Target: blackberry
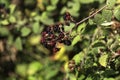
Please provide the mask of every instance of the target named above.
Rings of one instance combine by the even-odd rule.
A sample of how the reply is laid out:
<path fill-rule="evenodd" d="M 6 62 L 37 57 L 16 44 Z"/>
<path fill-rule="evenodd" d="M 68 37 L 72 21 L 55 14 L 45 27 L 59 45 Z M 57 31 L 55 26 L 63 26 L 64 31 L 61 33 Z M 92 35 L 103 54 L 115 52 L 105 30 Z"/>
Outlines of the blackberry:
<path fill-rule="evenodd" d="M 48 32 L 52 32 L 52 27 L 48 26 L 50 27 L 46 27 L 48 28 L 45 30 L 48 34 Z"/>
<path fill-rule="evenodd" d="M 60 28 L 59 25 L 55 25 L 53 28 L 54 32 L 58 32 L 59 33 L 60 32 Z"/>
<path fill-rule="evenodd" d="M 64 38 L 65 34 L 64 36 L 64 33 L 61 32 L 58 37 L 58 39 Z"/>
<path fill-rule="evenodd" d="M 49 41 L 47 44 L 52 47 L 54 47 L 56 43 L 55 41 Z"/>
<path fill-rule="evenodd" d="M 64 16 L 63 17 L 64 20 L 66 21 L 71 20 L 71 16 L 69 12 L 66 12 Z"/>
<path fill-rule="evenodd" d="M 71 46 L 71 41 L 69 40 L 64 40 L 63 42 L 64 44 L 69 46 L 70 44 Z"/>
<path fill-rule="evenodd" d="M 61 49 L 54 47 L 53 49 L 53 53 L 55 53 Z"/>
<path fill-rule="evenodd" d="M 42 36 L 44 37 L 47 33 L 45 30 L 43 33 L 42 31 Z"/>

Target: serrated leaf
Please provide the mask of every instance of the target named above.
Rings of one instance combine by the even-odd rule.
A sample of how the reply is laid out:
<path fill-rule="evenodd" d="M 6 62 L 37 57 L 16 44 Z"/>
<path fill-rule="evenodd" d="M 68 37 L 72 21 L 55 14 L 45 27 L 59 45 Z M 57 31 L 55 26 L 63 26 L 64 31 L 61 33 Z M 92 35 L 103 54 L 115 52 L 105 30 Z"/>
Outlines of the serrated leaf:
<path fill-rule="evenodd" d="M 34 33 L 39 33 L 40 29 L 40 27 L 39 22 L 36 22 L 34 23 L 32 28 Z"/>
<path fill-rule="evenodd" d="M 24 37 L 28 36 L 30 34 L 31 30 L 29 28 L 25 27 L 24 26 L 21 30 L 21 35 Z"/>
<path fill-rule="evenodd" d="M 80 35 L 79 35 L 75 37 L 72 42 L 72 46 L 74 46 L 77 42 L 81 40 L 81 39 Z"/>
<path fill-rule="evenodd" d="M 99 57 L 99 62 L 101 66 L 106 67 L 107 65 L 108 54 L 103 54 L 105 55 L 101 55 L 100 59 Z"/>
<path fill-rule="evenodd" d="M 102 13 L 103 18 L 104 16 L 105 21 L 109 22 L 110 20 L 111 22 L 112 16 L 113 15 L 111 10 L 103 10 Z"/>
<path fill-rule="evenodd" d="M 96 24 L 100 24 L 104 22 L 105 21 L 103 16 L 101 14 L 97 14 L 96 16 L 95 14 L 94 21 Z"/>
<path fill-rule="evenodd" d="M 120 6 L 119 8 L 114 10 L 114 15 L 116 19 L 120 21 Z"/>
<path fill-rule="evenodd" d="M 18 37 L 18 39 L 17 37 L 14 44 L 15 46 L 18 50 L 22 50 L 22 41 L 20 37 Z"/>
<path fill-rule="evenodd" d="M 116 2 L 116 0 L 107 0 L 106 5 L 107 3 L 108 8 L 111 8 L 109 9 L 113 8 Z"/>

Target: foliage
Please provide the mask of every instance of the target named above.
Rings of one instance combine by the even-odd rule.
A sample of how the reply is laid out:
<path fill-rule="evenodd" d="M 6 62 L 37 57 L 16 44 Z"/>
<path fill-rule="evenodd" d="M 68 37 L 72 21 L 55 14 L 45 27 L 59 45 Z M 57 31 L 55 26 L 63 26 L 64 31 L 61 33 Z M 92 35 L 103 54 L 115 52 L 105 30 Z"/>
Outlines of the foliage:
<path fill-rule="evenodd" d="M 120 78 L 120 20 L 120 0 L 0 0 L 0 79 L 5 80 L 119 80 Z M 54 46 L 51 46 L 46 47 L 46 42 L 50 45 L 52 40 L 55 40 Z M 47 29 L 51 27 L 51 26 L 55 29 L 51 31 Z M 50 38 L 49 33 L 55 36 L 55 37 Z M 95 14 L 92 17 L 86 18 L 85 17 L 93 15 L 91 14 Z M 79 23 L 82 19 L 86 19 L 85 21 Z M 43 42 L 43 37 L 48 38 Z M 56 26 L 57 24 L 57 30 L 60 26 L 60 29 L 56 31 Z M 103 9 L 100 8 L 106 5 Z M 66 37 L 68 38 L 61 37 L 62 35 Z M 93 8 L 98 10 L 93 10 Z M 44 34 L 45 30 L 47 32 Z M 61 34 L 61 32 L 64 33 L 65 34 Z M 97 12 L 100 9 L 99 13 Z"/>

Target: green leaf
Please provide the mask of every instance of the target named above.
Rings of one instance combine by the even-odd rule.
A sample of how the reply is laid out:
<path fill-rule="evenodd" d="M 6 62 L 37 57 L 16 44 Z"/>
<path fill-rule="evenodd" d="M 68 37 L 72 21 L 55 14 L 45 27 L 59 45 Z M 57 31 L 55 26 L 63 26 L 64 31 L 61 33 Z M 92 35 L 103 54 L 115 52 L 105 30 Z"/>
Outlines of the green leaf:
<path fill-rule="evenodd" d="M 85 55 L 83 52 L 81 52 L 77 54 L 72 58 L 74 59 L 76 64 L 77 64 L 81 63 L 79 62 L 82 61 Z"/>
<path fill-rule="evenodd" d="M 27 69 L 27 65 L 25 64 L 18 64 L 16 67 L 16 73 L 21 76 L 25 77 L 27 74 L 26 73 Z"/>
<path fill-rule="evenodd" d="M 54 23 L 53 19 L 49 18 L 49 14 L 48 16 L 47 12 L 43 12 L 40 18 L 40 21 L 45 24 L 48 25 L 50 25 Z"/>
<path fill-rule="evenodd" d="M 50 0 L 52 5 L 57 5 L 57 4 L 59 0 Z"/>
<path fill-rule="evenodd" d="M 21 35 L 24 37 L 28 36 L 30 34 L 31 30 L 29 28 L 25 27 L 24 26 L 21 30 Z"/>
<path fill-rule="evenodd" d="M 4 25 L 8 25 L 9 23 L 10 22 L 6 19 L 1 21 L 0 20 L 0 24 Z"/>
<path fill-rule="evenodd" d="M 20 37 L 18 37 L 18 39 L 17 37 L 14 44 L 15 46 L 18 50 L 22 50 L 22 41 Z"/>
<path fill-rule="evenodd" d="M 15 23 L 16 22 L 16 18 L 14 16 L 10 16 L 9 19 L 9 20 L 11 23 Z"/>
<path fill-rule="evenodd" d="M 114 10 L 114 15 L 116 19 L 120 21 L 120 5 L 118 8 Z"/>
<path fill-rule="evenodd" d="M 78 32 L 83 33 L 85 29 L 86 25 L 86 23 L 82 23 L 82 24 L 78 26 L 77 31 Z"/>
<path fill-rule="evenodd" d="M 105 21 L 110 22 L 112 18 L 112 14 L 113 15 L 111 10 L 103 10 L 102 13 L 103 18 L 104 16 Z"/>
<path fill-rule="evenodd" d="M 85 4 L 93 3 L 95 1 L 93 0 L 80 0 L 80 3 Z"/>
<path fill-rule="evenodd" d="M 105 46 L 105 41 L 103 40 L 97 40 L 92 43 L 92 47 L 96 47 Z"/>
<path fill-rule="evenodd" d="M 72 42 L 72 46 L 74 46 L 77 42 L 81 40 L 81 39 L 80 35 L 79 35 L 75 37 Z"/>
<path fill-rule="evenodd" d="M 14 4 L 12 4 L 8 7 L 10 8 L 10 12 L 11 14 L 15 11 L 16 5 Z"/>
<path fill-rule="evenodd" d="M 113 8 L 116 2 L 116 0 L 107 0 L 107 3 L 106 3 L 109 9 L 110 7 L 110 9 Z"/>
<path fill-rule="evenodd" d="M 100 59 L 99 57 L 99 62 L 101 66 L 106 67 L 107 65 L 108 54 L 103 54 L 105 55 L 101 55 Z"/>
<path fill-rule="evenodd" d="M 0 35 L 5 36 L 9 35 L 9 30 L 5 27 L 0 27 Z"/>
<path fill-rule="evenodd" d="M 104 22 L 105 21 L 103 16 L 101 14 L 97 14 L 96 16 L 95 14 L 94 21 L 96 24 L 100 24 Z"/>
<path fill-rule="evenodd" d="M 56 6 L 50 6 L 52 5 L 48 6 L 47 7 L 47 11 L 52 11 L 56 9 Z"/>
<path fill-rule="evenodd" d="M 37 32 L 38 34 L 40 30 L 40 26 L 39 22 L 35 22 L 32 27 L 33 31 L 36 35 Z"/>
<path fill-rule="evenodd" d="M 29 75 L 33 75 L 34 74 L 38 71 L 42 69 L 42 64 L 41 63 L 37 61 L 32 61 L 34 62 L 31 62 L 28 66 L 27 74 Z"/>
<path fill-rule="evenodd" d="M 41 39 L 40 35 L 35 35 L 30 37 L 29 36 L 28 42 L 32 45 L 36 45 L 40 43 L 40 37 Z"/>
<path fill-rule="evenodd" d="M 74 26 L 76 24 L 70 23 L 70 26 L 66 26 L 65 24 L 64 29 L 66 32 L 67 32 L 71 30 Z"/>

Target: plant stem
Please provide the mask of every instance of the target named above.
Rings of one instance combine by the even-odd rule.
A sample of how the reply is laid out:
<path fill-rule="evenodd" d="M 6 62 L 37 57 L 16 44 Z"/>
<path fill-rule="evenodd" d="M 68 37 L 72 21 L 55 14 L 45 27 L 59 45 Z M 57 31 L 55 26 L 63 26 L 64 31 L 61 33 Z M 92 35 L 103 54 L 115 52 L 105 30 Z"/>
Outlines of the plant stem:
<path fill-rule="evenodd" d="M 76 27 L 82 23 L 83 22 L 89 19 L 90 18 L 92 18 L 94 16 L 106 7 L 108 6 L 106 5 L 104 5 L 104 6 L 91 15 L 78 22 L 76 23 L 75 27 Z"/>

